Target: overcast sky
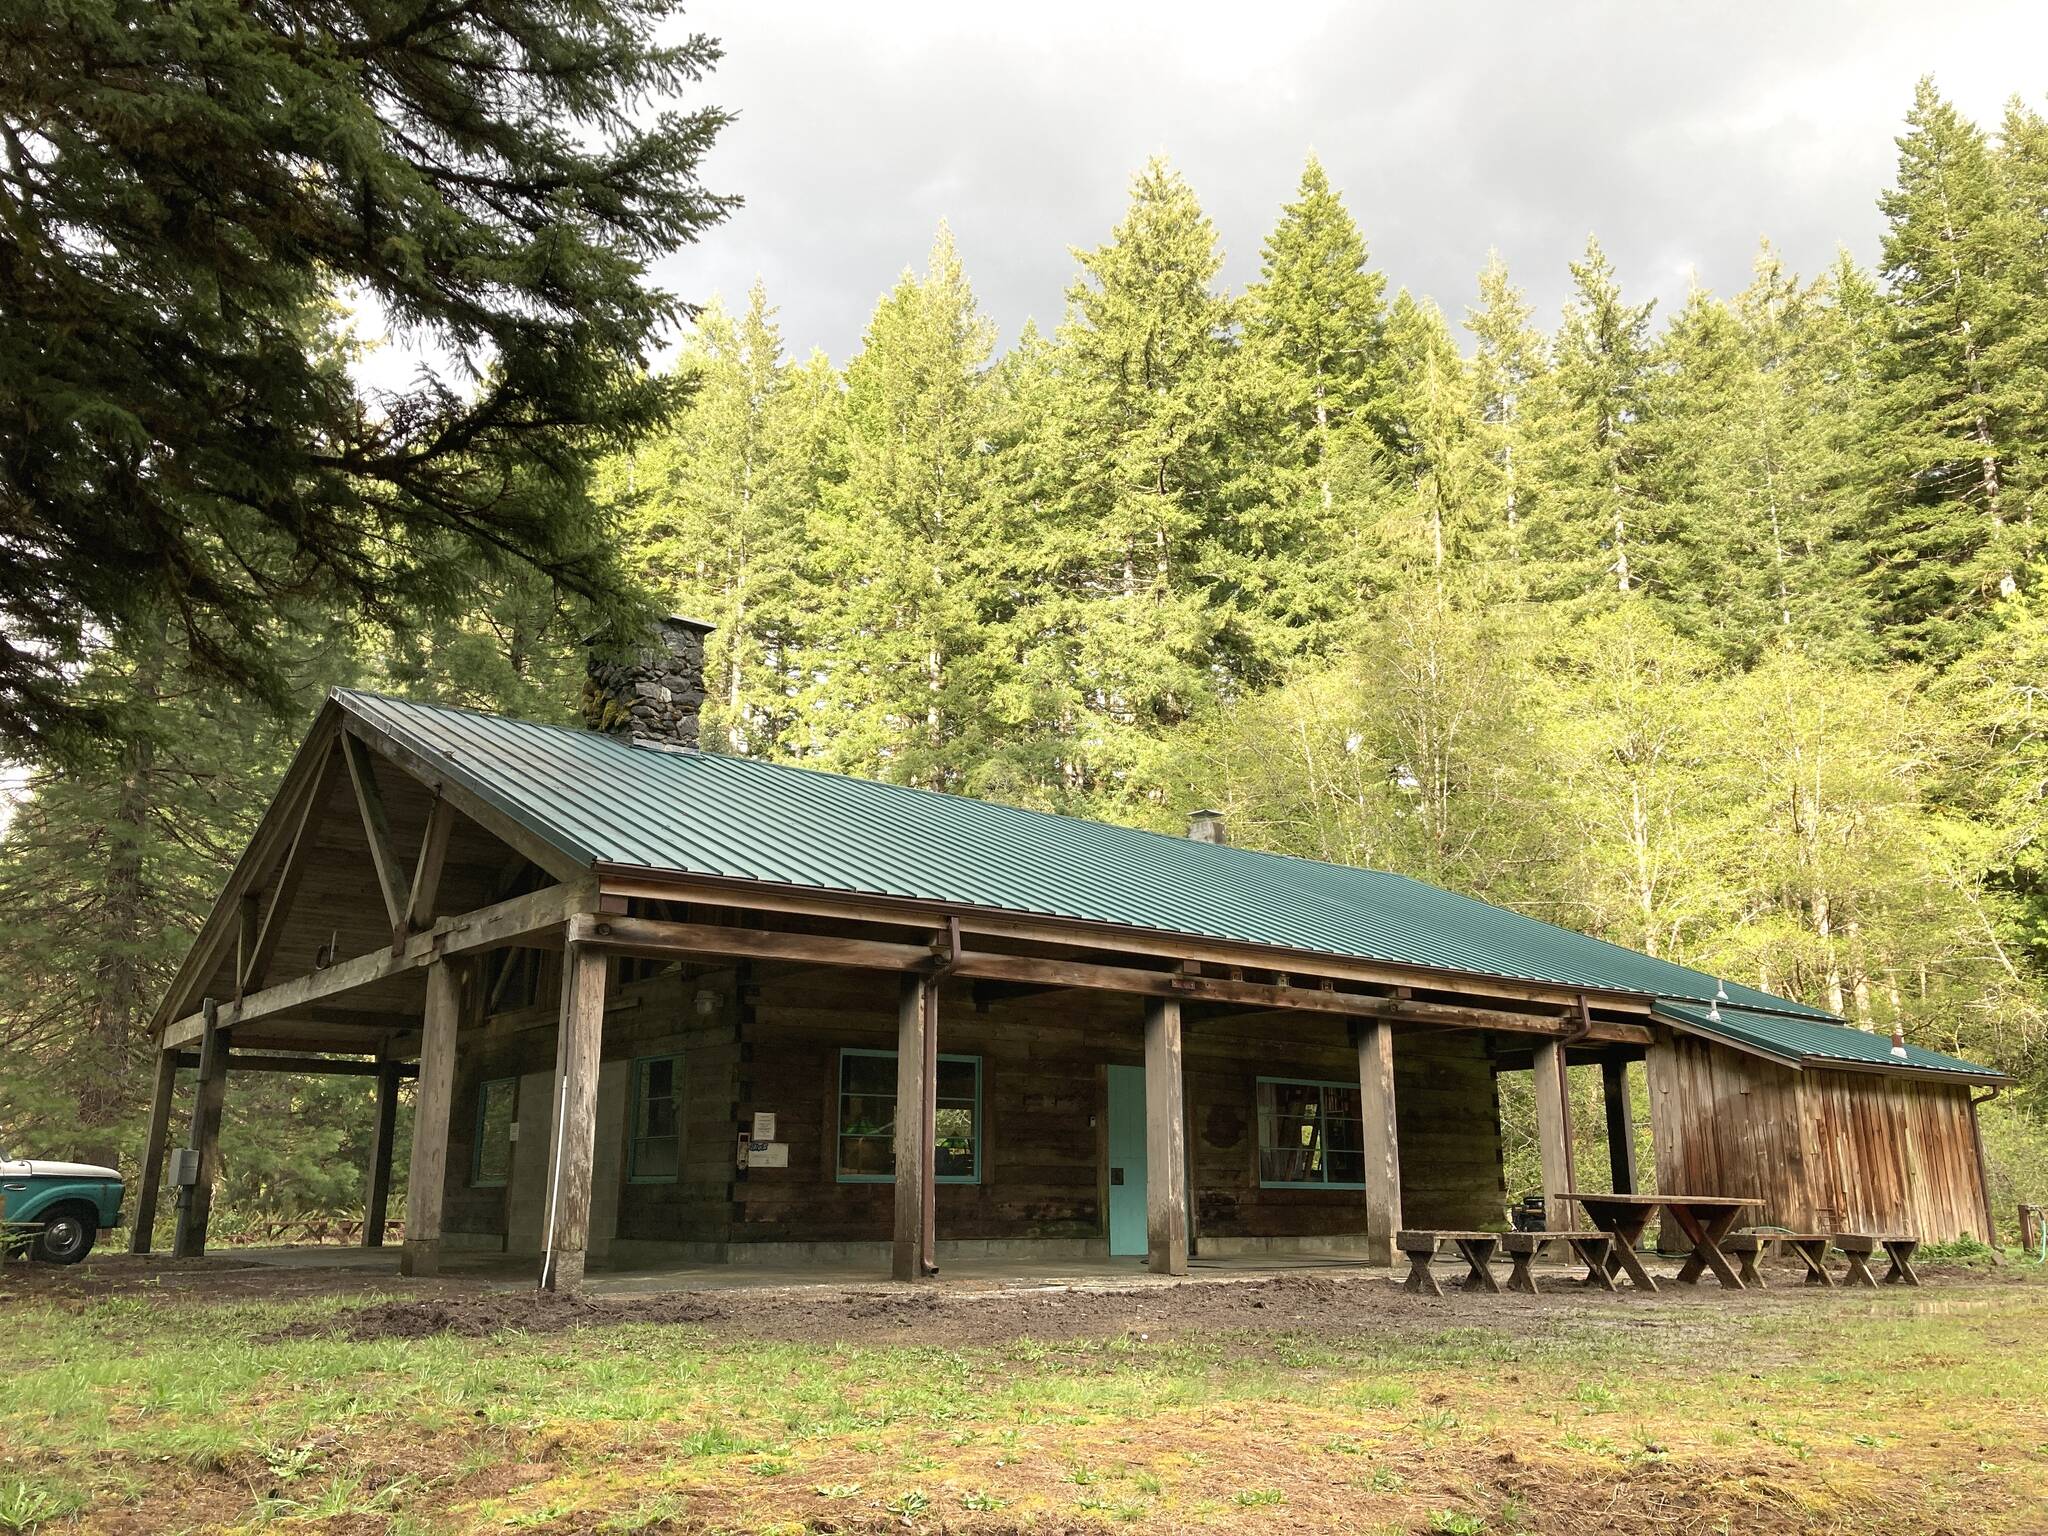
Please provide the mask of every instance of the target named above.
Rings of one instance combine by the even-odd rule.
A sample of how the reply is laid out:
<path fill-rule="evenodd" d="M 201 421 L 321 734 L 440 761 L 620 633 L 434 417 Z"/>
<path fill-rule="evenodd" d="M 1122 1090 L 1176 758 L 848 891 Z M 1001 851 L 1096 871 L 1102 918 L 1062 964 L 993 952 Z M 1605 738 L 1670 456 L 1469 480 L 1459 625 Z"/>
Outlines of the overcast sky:
<path fill-rule="evenodd" d="M 1488 249 L 1497 246 L 1549 325 L 1567 292 L 1566 264 L 1597 231 L 1631 293 L 1671 306 L 1693 279 L 1721 292 L 1739 288 L 1766 233 L 1802 273 L 1822 267 L 1842 243 L 1866 263 L 1876 256 L 1880 222 L 1873 202 L 1895 167 L 1894 139 L 1920 73 L 1988 125 L 2015 92 L 2040 106 L 2048 94 L 2048 6 L 2039 3 L 1767 4 L 1150 4 L 798 3 L 794 0 L 704 0 L 686 23 L 723 39 L 728 55 L 704 96 L 741 113 L 706 166 L 707 181 L 748 201 L 731 222 L 659 269 L 664 284 L 687 298 L 740 297 L 758 274 L 796 354 L 818 345 L 842 363 L 856 345 L 878 295 L 926 252 L 939 219 L 950 221 L 978 297 L 1009 343 L 1026 317 L 1056 324 L 1074 268 L 1068 248 L 1102 243 L 1124 205 L 1130 173 L 1160 152 L 1186 174 L 1220 232 L 1233 291 L 1256 276 L 1259 248 L 1312 147 L 1322 158 L 1388 276 L 1461 315 Z"/>

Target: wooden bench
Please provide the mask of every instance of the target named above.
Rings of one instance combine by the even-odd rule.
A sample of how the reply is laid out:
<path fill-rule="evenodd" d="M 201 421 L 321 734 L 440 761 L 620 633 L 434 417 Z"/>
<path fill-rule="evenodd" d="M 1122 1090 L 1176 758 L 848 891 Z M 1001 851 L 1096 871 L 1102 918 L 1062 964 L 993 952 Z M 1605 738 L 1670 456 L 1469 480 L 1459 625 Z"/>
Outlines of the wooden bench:
<path fill-rule="evenodd" d="M 1919 1286 L 1921 1282 L 1911 1263 L 1919 1245 L 1917 1239 L 1897 1235 L 1836 1233 L 1829 1240 L 1847 1259 L 1848 1271 L 1844 1284 L 1876 1289 L 1880 1281 L 1870 1273 L 1869 1262 L 1874 1253 L 1881 1248 L 1889 1261 L 1882 1283 Z"/>
<path fill-rule="evenodd" d="M 1580 1284 L 1613 1292 L 1617 1288 L 1608 1267 L 1612 1239 L 1609 1233 L 1596 1230 L 1568 1231 L 1518 1231 L 1501 1234 L 1501 1247 L 1511 1256 L 1512 1268 L 1507 1285 L 1508 1290 L 1539 1294 L 1539 1289 L 1532 1263 L 1548 1243 L 1563 1242 L 1587 1266 L 1588 1272 Z"/>
<path fill-rule="evenodd" d="M 1826 1255 L 1831 1239 L 1825 1234 L 1775 1232 L 1737 1232 L 1722 1238 L 1721 1249 L 1740 1260 L 1739 1277 L 1746 1286 L 1764 1287 L 1766 1283 L 1758 1265 L 1770 1244 L 1778 1244 L 1798 1257 L 1804 1267 L 1804 1284 L 1831 1288 L 1836 1284 L 1826 1267 Z"/>
<path fill-rule="evenodd" d="M 1489 1231 L 1402 1230 L 1396 1233 L 1395 1246 L 1409 1259 L 1410 1271 L 1403 1284 L 1407 1291 L 1441 1297 L 1444 1293 L 1430 1269 L 1442 1243 L 1450 1243 L 1465 1260 L 1469 1273 L 1459 1284 L 1461 1289 L 1498 1294 L 1501 1289 L 1489 1270 L 1492 1256 L 1506 1234 Z"/>

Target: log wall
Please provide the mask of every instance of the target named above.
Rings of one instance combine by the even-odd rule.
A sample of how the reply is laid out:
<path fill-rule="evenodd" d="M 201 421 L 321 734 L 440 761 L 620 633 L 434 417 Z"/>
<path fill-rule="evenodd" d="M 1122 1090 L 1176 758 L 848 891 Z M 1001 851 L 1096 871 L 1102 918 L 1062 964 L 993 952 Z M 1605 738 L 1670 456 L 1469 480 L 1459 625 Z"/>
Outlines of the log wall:
<path fill-rule="evenodd" d="M 1760 1197 L 1765 1207 L 1748 1220 L 1755 1224 L 1824 1231 L 1905 1232 L 1932 1243 L 1971 1235 L 1989 1241 L 1967 1086 L 1904 1076 L 1808 1068 L 1798 1072 L 1712 1042 L 1661 1031 L 1648 1063 L 1659 1186 L 1666 1191 Z"/>
<path fill-rule="evenodd" d="M 938 1231 L 942 1240 L 1105 1237 L 1108 1185 L 1106 1068 L 1142 1065 L 1142 1003 L 1137 998 L 1064 991 L 975 1008 L 970 987 L 948 984 L 939 998 L 939 1051 L 982 1059 L 983 1142 L 980 1184 L 936 1187 Z M 878 1241 L 890 1233 L 891 1186 L 836 1182 L 835 1143 L 839 1052 L 844 1048 L 892 1049 L 895 1037 L 894 982 L 853 972 L 763 970 L 744 1015 L 747 1058 L 739 1088 L 742 1113 L 771 1110 L 790 1149 L 788 1170 L 751 1169 L 737 1189 L 733 1241 Z M 1260 1075 L 1356 1083 L 1357 1056 L 1344 1019 L 1275 1013 L 1210 1018 L 1190 1007 L 1183 1023 L 1192 1198 L 1196 1239 L 1363 1237 L 1365 1212 L 1361 1190 L 1261 1189 L 1258 1176 L 1255 1083 Z M 1405 1220 L 1418 1226 L 1499 1226 L 1506 1197 L 1492 1065 L 1480 1035 L 1427 1029 L 1399 1033 L 1394 1050 Z"/>
<path fill-rule="evenodd" d="M 836 1157 L 840 1050 L 895 1048 L 896 977 L 766 964 L 687 978 L 676 972 L 612 984 L 602 1056 L 607 1063 L 653 1054 L 680 1054 L 684 1073 L 683 1176 L 673 1183 L 620 1183 L 616 1240 L 707 1244 L 886 1241 L 892 1231 L 892 1185 L 837 1182 Z M 966 983 L 941 986 L 939 1051 L 982 1058 L 981 1181 L 936 1187 L 940 1240 L 1105 1239 L 1108 1194 L 1107 1067 L 1143 1065 L 1141 999 L 1064 991 L 994 1002 L 978 1012 Z M 1259 1187 L 1255 1082 L 1260 1075 L 1356 1083 L 1357 1057 L 1345 1019 L 1280 1013 L 1209 1017 L 1191 1007 L 1183 1024 L 1194 1232 L 1199 1240 L 1363 1239 L 1366 1204 L 1361 1190 Z M 1463 1228 L 1500 1225 L 1505 1194 L 1494 1073 L 1483 1035 L 1421 1028 L 1397 1031 L 1394 1053 L 1405 1221 L 1413 1225 Z M 460 1045 L 446 1190 L 445 1231 L 478 1242 L 505 1238 L 514 1188 L 472 1184 L 479 1093 L 488 1079 L 522 1079 L 520 1158 L 530 1157 L 552 1132 L 543 1084 L 554 1059 L 553 1009 L 544 1003 L 493 1018 Z M 736 1139 L 758 1110 L 774 1113 L 789 1167 L 736 1169 Z M 601 1116 L 599 1152 L 630 1134 L 625 1115 Z M 707 1015 L 696 1002 L 707 991 L 715 998 Z"/>

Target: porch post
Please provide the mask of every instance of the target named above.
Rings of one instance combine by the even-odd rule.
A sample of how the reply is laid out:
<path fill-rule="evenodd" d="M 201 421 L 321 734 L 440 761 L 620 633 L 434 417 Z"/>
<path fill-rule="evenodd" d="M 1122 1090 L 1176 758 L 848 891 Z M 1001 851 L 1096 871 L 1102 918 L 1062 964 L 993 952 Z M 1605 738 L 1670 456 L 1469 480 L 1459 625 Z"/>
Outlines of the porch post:
<path fill-rule="evenodd" d="M 543 1289 L 566 1293 L 581 1286 L 585 1271 L 594 1167 L 596 1104 L 609 959 L 605 951 L 583 943 L 570 943 L 565 950 L 562 1004 L 558 1035 L 553 1107 L 556 1115 L 548 1174 L 547 1236 L 540 1282 Z"/>
<path fill-rule="evenodd" d="M 891 1275 L 900 1282 L 924 1279 L 932 1272 L 933 1180 L 935 1169 L 935 1058 L 936 1052 L 935 981 L 920 975 L 904 976 L 899 992 L 895 1137 L 894 1218 Z"/>
<path fill-rule="evenodd" d="M 156 1060 L 154 1085 L 145 1148 L 131 1230 L 129 1249 L 130 1254 L 147 1254 L 152 1251 L 153 1231 L 165 1158 L 177 1067 L 177 1052 L 159 1049 Z"/>
<path fill-rule="evenodd" d="M 379 1063 L 376 1079 L 376 1095 L 362 1246 L 381 1247 L 384 1243 L 393 1157 L 399 1076 L 397 1062 L 387 1060 Z"/>
<path fill-rule="evenodd" d="M 1391 1022 L 1373 1019 L 1354 1026 L 1361 1097 L 1366 1215 L 1366 1256 L 1369 1263 L 1393 1265 L 1395 1235 L 1403 1224 L 1393 1058 L 1393 1030 Z"/>
<path fill-rule="evenodd" d="M 1573 1187 L 1570 1111 L 1567 1089 L 1565 1046 L 1559 1039 L 1539 1041 L 1534 1052 L 1534 1094 L 1538 1145 L 1543 1191 L 1548 1201 L 1547 1224 L 1550 1230 L 1564 1230 L 1570 1225 L 1570 1203 L 1558 1197 Z"/>
<path fill-rule="evenodd" d="M 191 1115 L 189 1141 L 197 1161 L 195 1182 L 180 1188 L 173 1256 L 179 1258 L 198 1257 L 204 1254 L 210 1220 L 213 1181 L 218 1165 L 219 1136 L 227 1070 L 227 1038 L 218 1023 L 218 1003 L 209 997 L 203 1003 L 203 1025 L 197 1083 Z"/>
<path fill-rule="evenodd" d="M 443 959 L 429 963 L 409 1172 L 404 1238 L 400 1261 L 400 1275 L 425 1278 L 438 1274 L 462 975 L 455 962 Z"/>
<path fill-rule="evenodd" d="M 1636 1194 L 1636 1168 L 1632 1118 L 1630 1110 L 1626 1061 L 1612 1056 L 1602 1061 L 1603 1094 L 1613 1191 L 1617 1193 Z"/>
<path fill-rule="evenodd" d="M 1144 1028 L 1147 1183 L 1147 1267 L 1157 1274 L 1186 1275 L 1188 1265 L 1188 1232 L 1184 1114 L 1184 1089 L 1180 1001 L 1173 998 L 1147 999 Z"/>

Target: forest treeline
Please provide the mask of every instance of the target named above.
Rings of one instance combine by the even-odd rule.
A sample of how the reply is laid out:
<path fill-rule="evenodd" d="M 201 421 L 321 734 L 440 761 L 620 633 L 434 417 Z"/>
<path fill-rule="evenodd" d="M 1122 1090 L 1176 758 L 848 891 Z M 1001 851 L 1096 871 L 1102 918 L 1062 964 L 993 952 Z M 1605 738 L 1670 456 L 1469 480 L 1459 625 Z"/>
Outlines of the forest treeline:
<path fill-rule="evenodd" d="M 1999 1064 L 2025 1084 L 1986 1115 L 2001 1196 L 2048 1197 L 2042 824 L 2048 755 L 2035 711 L 2048 660 L 2038 516 L 2048 475 L 2048 120 L 2019 103 L 1986 130 L 1926 85 L 1907 116 L 1878 265 L 1794 274 L 1766 244 L 1746 286 L 1654 313 L 1589 240 L 1561 317 L 1537 317 L 1498 257 L 1450 308 L 1397 286 L 1373 264 L 1365 233 L 1313 158 L 1263 243 L 1257 281 L 1226 293 L 1219 239 L 1191 187 L 1164 161 L 1136 174 L 1125 214 L 1100 245 L 1078 252 L 1060 323 L 1000 347 L 947 232 L 880 300 L 847 365 L 793 353 L 762 290 L 699 315 L 675 367 L 695 388 L 667 424 L 599 464 L 595 484 L 630 572 L 660 602 L 710 622 L 709 747 L 1176 831 L 1196 805 L 1222 809 L 1238 843 L 1400 871 Z M 269 640 L 303 684 L 300 710 L 280 714 L 192 676 L 172 641 L 101 656 L 82 682 L 156 722 L 84 767 L 38 778 L 6 833 L 0 876 L 0 1029 L 35 1068 L 0 1081 L 0 1121 L 46 1148 L 126 1147 L 134 1140 L 143 1021 L 325 686 L 352 682 L 548 719 L 574 717 L 580 605 L 543 578 L 479 570 L 467 613 L 387 623 L 283 623 Z M 238 1107 L 228 1200 L 246 1210 L 351 1203 L 368 1110 L 357 1085 L 261 1086 Z"/>

